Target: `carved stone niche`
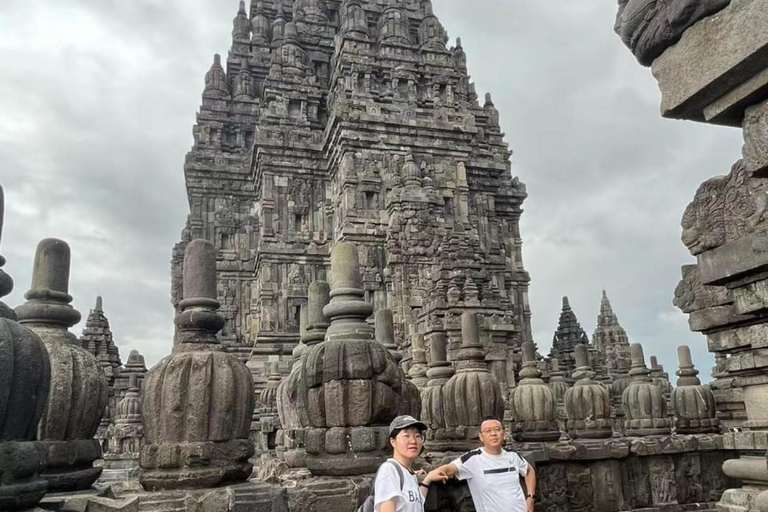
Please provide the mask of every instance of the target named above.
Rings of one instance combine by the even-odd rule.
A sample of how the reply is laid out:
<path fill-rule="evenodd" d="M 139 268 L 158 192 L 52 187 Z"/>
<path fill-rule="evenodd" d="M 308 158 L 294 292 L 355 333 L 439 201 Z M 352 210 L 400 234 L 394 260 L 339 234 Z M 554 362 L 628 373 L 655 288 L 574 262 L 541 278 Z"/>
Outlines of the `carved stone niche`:
<path fill-rule="evenodd" d="M 625 434 L 629 436 L 641 436 L 670 434 L 672 422 L 667 413 L 667 401 L 659 387 L 653 384 L 649 376 L 650 372 L 645 363 L 642 345 L 635 343 L 630 346 L 632 364 L 629 374 L 632 379 L 622 396 L 622 402 L 625 414 Z"/>
<path fill-rule="evenodd" d="M 608 438 L 612 436 L 611 408 L 609 391 L 600 383 L 594 380 L 595 373 L 589 364 L 587 348 L 584 344 L 578 344 L 575 349 L 576 363 L 577 367 L 572 377 L 577 380 L 573 387 L 566 392 L 565 403 L 568 419 L 566 426 L 569 435 L 573 438 Z"/>
<path fill-rule="evenodd" d="M 216 250 L 209 241 L 198 239 L 187 244 L 184 265 L 183 299 L 179 304 L 179 312 L 175 319 L 178 343 L 174 346 L 172 355 L 164 359 L 147 373 L 142 390 L 146 443 L 141 453 L 141 467 L 145 470 L 139 479 L 146 490 L 206 488 L 230 482 L 246 481 L 253 467 L 247 460 L 253 453 L 253 445 L 248 437 L 254 405 L 253 382 L 250 371 L 235 355 L 228 354 L 215 335 L 226 321 L 216 312 L 219 307 L 216 286 Z"/>
<path fill-rule="evenodd" d="M 100 476 L 102 468 L 93 467 L 93 462 L 101 457 L 101 448 L 98 441 L 94 439 L 108 400 L 108 388 L 104 373 L 95 357 L 81 346 L 77 338 L 67 329 L 79 322 L 82 315 L 70 305 L 73 298 L 68 293 L 70 262 L 70 249 L 66 242 L 55 239 L 44 239 L 37 245 L 31 288 L 25 295 L 27 302 L 15 309 L 19 321 L 37 334 L 46 346 L 51 364 L 51 385 L 47 406 L 38 430 L 38 439 L 44 442 L 48 452 L 48 464 L 41 474 L 48 482 L 48 492 L 64 492 L 88 489 Z"/>
<path fill-rule="evenodd" d="M 50 384 L 50 362 L 45 346 L 35 333 L 17 323 L 14 311 L 0 300 L 0 510 L 23 510 L 34 506 L 44 497 L 48 483 L 38 475 L 39 469 L 45 465 L 45 447 L 35 440 L 39 422 L 45 410 Z M 13 290 L 13 279 L 1 269 L 6 259 L 0 256 L 0 298 L 7 295 Z M 2 232 L 4 210 L 4 193 L 0 186 L 0 236 Z"/>

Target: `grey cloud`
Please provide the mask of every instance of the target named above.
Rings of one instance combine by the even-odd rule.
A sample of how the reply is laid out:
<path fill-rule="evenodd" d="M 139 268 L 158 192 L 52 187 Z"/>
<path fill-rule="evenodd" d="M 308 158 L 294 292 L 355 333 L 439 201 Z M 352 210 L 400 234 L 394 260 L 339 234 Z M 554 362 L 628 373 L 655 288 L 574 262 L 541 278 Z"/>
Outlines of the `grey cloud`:
<path fill-rule="evenodd" d="M 35 243 L 46 235 L 68 239 L 73 249 L 72 295 L 85 317 L 97 294 L 105 295 L 105 309 L 125 358 L 130 347 L 139 348 L 152 364 L 171 350 L 172 312 L 169 302 L 169 258 L 187 213 L 183 176 L 183 157 L 192 144 L 191 130 L 205 75 L 214 53 L 226 55 L 237 1 L 77 0 L 50 3 L 7 0 L 0 5 L 0 50 L 6 58 L 4 78 L 0 83 L 0 180 L 8 194 L 7 228 L 1 248 L 17 286 L 7 303 L 17 305 L 28 287 Z M 670 372 L 675 368 L 675 345 L 687 342 L 704 377 L 713 363 L 703 337 L 688 332 L 685 317 L 670 305 L 681 265 L 692 260 L 679 240 L 679 220 L 700 181 L 727 171 L 740 152 L 740 134 L 736 131 L 660 119 L 658 89 L 648 70 L 639 66 L 612 31 L 615 4 L 601 0 L 546 2 L 538 0 L 434 0 L 435 9 L 452 37 L 461 36 L 478 92 L 491 91 L 513 151 L 513 170 L 529 186 L 523 219 L 524 261 L 532 276 L 531 297 L 535 338 L 542 352 L 548 349 L 559 313 L 561 295 L 568 295 L 584 329 L 591 335 L 597 315 L 601 289 L 606 288 L 621 321 L 633 341 L 642 341 Z"/>

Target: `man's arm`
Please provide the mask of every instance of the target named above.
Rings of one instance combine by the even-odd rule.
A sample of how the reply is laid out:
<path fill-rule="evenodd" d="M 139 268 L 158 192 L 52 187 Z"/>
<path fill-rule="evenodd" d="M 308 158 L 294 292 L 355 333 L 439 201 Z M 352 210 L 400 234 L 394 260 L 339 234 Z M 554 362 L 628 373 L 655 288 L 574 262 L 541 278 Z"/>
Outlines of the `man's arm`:
<path fill-rule="evenodd" d="M 440 482 L 444 483 L 449 479 L 455 477 L 458 473 L 458 468 L 452 464 L 446 464 L 448 465 L 441 466 L 428 473 L 420 485 L 420 491 L 423 497 L 426 498 L 429 491 L 429 485 L 436 482 Z"/>
<path fill-rule="evenodd" d="M 528 495 L 531 496 L 535 495 L 536 491 L 536 476 L 535 471 L 532 465 L 528 464 L 528 469 L 525 478 L 526 487 Z M 534 512 L 534 508 L 535 502 L 534 498 L 530 497 L 530 498 L 526 497 L 527 511 L 530 512 Z"/>

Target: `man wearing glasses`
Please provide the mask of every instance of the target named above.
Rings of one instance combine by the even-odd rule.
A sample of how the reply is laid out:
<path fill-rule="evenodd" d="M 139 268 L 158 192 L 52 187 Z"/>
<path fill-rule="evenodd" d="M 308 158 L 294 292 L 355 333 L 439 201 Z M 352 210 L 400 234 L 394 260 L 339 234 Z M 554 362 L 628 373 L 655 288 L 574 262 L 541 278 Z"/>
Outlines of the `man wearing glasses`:
<path fill-rule="evenodd" d="M 500 419 L 488 417 L 481 422 L 479 439 L 484 446 L 468 452 L 454 461 L 435 470 L 436 474 L 444 474 L 451 478 L 455 477 L 461 480 L 467 480 L 477 512 L 533 512 L 536 486 L 536 478 L 534 470 L 525 460 L 512 450 L 504 447 L 504 429 Z M 525 479 L 525 493 L 520 481 L 521 477 Z"/>

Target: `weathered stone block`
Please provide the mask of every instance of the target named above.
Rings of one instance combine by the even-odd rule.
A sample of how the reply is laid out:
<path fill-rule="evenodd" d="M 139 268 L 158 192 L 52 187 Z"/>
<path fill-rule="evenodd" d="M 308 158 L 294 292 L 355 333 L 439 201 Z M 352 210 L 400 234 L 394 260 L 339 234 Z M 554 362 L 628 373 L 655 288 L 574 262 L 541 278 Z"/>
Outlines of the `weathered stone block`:
<path fill-rule="evenodd" d="M 768 100 L 761 103 L 748 107 L 745 112 L 745 116 L 743 124 L 743 128 L 745 144 L 743 150 L 743 154 L 747 172 L 756 177 L 768 177 Z M 768 68 L 762 72 L 763 76 L 768 74 Z M 764 80 L 768 84 L 768 76 Z"/>
<path fill-rule="evenodd" d="M 347 428 L 334 427 L 327 430 L 325 437 L 325 452 L 329 454 L 341 454 L 349 452 L 350 443 L 349 432 Z"/>
<path fill-rule="evenodd" d="M 662 93 L 662 115 L 667 117 L 740 126 L 743 118 L 744 108 L 766 94 L 768 81 L 749 88 L 751 92 L 736 95 L 729 101 L 705 113 L 705 109 L 752 77 L 758 71 L 768 67 L 768 34 L 764 29 L 768 21 L 768 6 L 761 0 L 732 0 L 730 5 L 715 15 L 701 21 L 687 30 L 676 45 L 668 49 L 653 62 L 652 69 Z"/>
<path fill-rule="evenodd" d="M 747 274 L 768 268 L 768 232 L 764 230 L 759 230 L 753 233 L 701 254 L 697 256 L 701 281 L 705 284 L 716 285 L 724 284 L 742 277 Z"/>

